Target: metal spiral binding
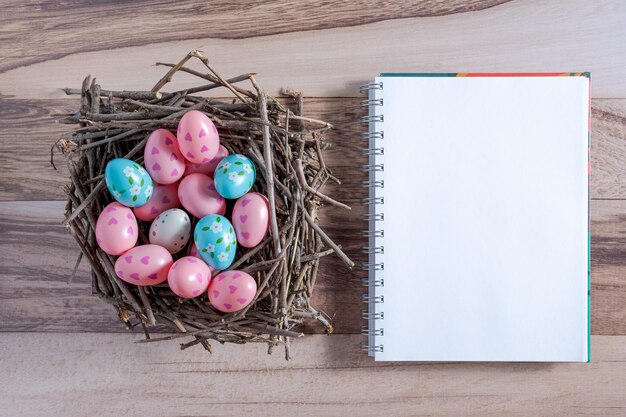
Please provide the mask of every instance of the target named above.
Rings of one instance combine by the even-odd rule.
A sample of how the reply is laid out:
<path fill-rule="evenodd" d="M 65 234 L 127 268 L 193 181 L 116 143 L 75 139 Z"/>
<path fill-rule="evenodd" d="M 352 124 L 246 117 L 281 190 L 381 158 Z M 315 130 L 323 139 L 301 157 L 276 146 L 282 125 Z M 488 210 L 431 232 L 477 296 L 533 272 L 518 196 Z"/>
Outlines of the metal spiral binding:
<path fill-rule="evenodd" d="M 368 309 L 362 310 L 362 318 L 368 322 L 382 320 L 385 312 L 377 312 L 371 307 L 375 304 L 384 303 L 384 295 L 374 296 L 373 287 L 384 287 L 384 279 L 376 276 L 374 272 L 384 270 L 384 262 L 372 262 L 372 255 L 384 254 L 384 246 L 377 246 L 369 245 L 362 248 L 362 253 L 370 255 L 370 261 L 362 263 L 361 267 L 368 275 L 362 278 L 362 285 L 368 289 L 367 293 L 363 294 L 362 301 L 368 305 Z M 380 130 L 375 131 L 371 130 L 362 134 L 362 140 L 368 142 L 368 146 L 363 151 L 363 155 L 369 157 L 369 163 L 363 166 L 363 171 L 368 173 L 384 171 L 384 163 L 374 163 L 375 157 L 384 155 L 384 147 L 380 146 L 380 141 L 384 140 L 384 131 Z M 384 229 L 372 226 L 384 221 L 384 213 L 374 213 L 374 210 L 368 210 L 368 214 L 362 216 L 363 220 L 367 221 L 370 227 L 362 233 L 371 243 L 373 238 L 384 236 Z M 370 109 L 374 106 L 384 106 L 383 98 L 375 98 L 369 93 L 375 90 L 383 90 L 383 82 L 373 82 L 360 87 L 360 92 L 369 95 L 368 99 L 362 100 L 360 104 L 362 108 Z M 370 196 L 363 199 L 363 204 L 369 207 L 384 204 L 384 196 L 373 197 L 373 189 L 384 189 L 384 180 L 374 180 L 370 174 L 370 178 L 361 184 L 370 191 Z M 384 328 L 372 328 L 367 325 L 362 327 L 361 334 L 368 337 L 369 341 L 361 344 L 361 348 L 371 354 L 377 352 L 383 352 L 383 344 L 369 344 L 373 336 L 384 336 Z M 384 123 L 384 115 L 374 115 L 371 111 L 368 116 L 361 117 L 361 123 L 370 126 L 374 123 Z M 375 142 L 377 146 L 372 146 Z"/>
<path fill-rule="evenodd" d="M 364 94 L 368 94 L 370 90 L 382 90 L 383 88 L 383 83 L 381 82 L 375 83 L 377 82 L 372 82 L 374 83 L 369 83 L 360 87 L 360 93 Z"/>
<path fill-rule="evenodd" d="M 361 330 L 361 334 L 363 335 L 372 336 L 383 336 L 384 334 L 384 330 L 383 328 L 377 329 L 370 329 L 366 326 L 362 326 Z"/>
<path fill-rule="evenodd" d="M 374 132 L 366 132 L 361 134 L 362 138 L 362 140 L 368 142 L 371 140 L 380 140 L 384 139 L 384 131 L 378 131 Z"/>
<path fill-rule="evenodd" d="M 384 182 L 385 181 L 381 180 L 372 181 L 367 180 L 362 182 L 363 187 L 369 188 L 370 187 L 380 188 L 384 188 Z"/>

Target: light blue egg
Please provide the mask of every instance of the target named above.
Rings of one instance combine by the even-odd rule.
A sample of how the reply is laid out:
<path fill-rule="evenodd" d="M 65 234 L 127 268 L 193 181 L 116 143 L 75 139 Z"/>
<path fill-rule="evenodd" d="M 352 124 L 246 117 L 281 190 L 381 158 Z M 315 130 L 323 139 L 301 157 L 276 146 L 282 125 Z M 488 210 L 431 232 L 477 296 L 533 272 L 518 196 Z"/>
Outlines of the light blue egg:
<path fill-rule="evenodd" d="M 194 230 L 194 239 L 198 252 L 205 261 L 213 268 L 219 270 L 227 269 L 234 261 L 237 246 L 236 237 L 233 226 L 227 218 L 220 215 L 214 214 L 203 217 L 199 220 Z"/>
<path fill-rule="evenodd" d="M 151 198 L 153 190 L 153 183 L 151 178 L 144 168 L 135 162 L 124 158 L 117 158 L 112 160 L 107 164 L 104 175 L 106 184 L 111 195 L 121 204 L 130 207 L 138 207 L 143 205 Z"/>
<path fill-rule="evenodd" d="M 223 197 L 229 199 L 235 199 L 239 198 L 248 192 L 252 187 L 256 178 L 256 170 L 254 164 L 248 157 L 238 154 L 232 154 L 222 159 L 215 170 L 214 179 L 216 190 Z"/>

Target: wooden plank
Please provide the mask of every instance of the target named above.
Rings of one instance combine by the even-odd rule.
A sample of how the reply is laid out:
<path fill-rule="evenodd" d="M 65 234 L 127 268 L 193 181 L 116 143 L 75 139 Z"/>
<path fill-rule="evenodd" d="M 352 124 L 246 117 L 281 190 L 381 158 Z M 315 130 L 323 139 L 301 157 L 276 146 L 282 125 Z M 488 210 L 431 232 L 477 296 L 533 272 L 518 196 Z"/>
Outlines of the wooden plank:
<path fill-rule="evenodd" d="M 152 66 L 155 61 L 177 61 L 191 49 L 205 49 L 216 68 L 227 76 L 253 71 L 258 73 L 257 80 L 273 95 L 283 87 L 296 87 L 310 96 L 355 96 L 359 85 L 380 72 L 591 71 L 594 75 L 593 97 L 626 97 L 626 79 L 622 76 L 626 62 L 626 3 L 606 0 L 598 1 L 573 0 L 566 2 L 530 1 L 507 3 L 470 13 L 459 13 L 436 17 L 420 17 L 420 8 L 402 3 L 392 6 L 369 1 L 366 7 L 350 4 L 316 2 L 302 9 L 293 2 L 285 6 L 236 5 L 217 8 L 194 6 L 190 15 L 188 4 L 171 10 L 169 3 L 160 7 L 113 4 L 109 6 L 54 6 L 49 2 L 37 12 L 26 12 L 31 6 L 14 6 L 3 14 L 8 29 L 3 36 L 2 62 L 9 68 L 0 74 L 2 93 L 24 99 L 60 97 L 60 87 L 79 85 L 86 73 L 91 73 L 110 89 L 148 89 L 163 75 L 163 69 Z M 190 78 L 181 75 L 176 77 L 170 88 L 185 88 Z M 441 1 L 421 2 L 425 9 L 447 8 Z M 460 7 L 479 3 L 454 1 L 452 9 Z M 391 20 L 362 24 L 379 18 Z M 176 16 L 171 21 L 160 16 Z"/>
<path fill-rule="evenodd" d="M 118 320 L 112 307 L 91 295 L 89 266 L 86 261 L 82 263 L 72 284 L 67 285 L 67 281 L 73 270 L 79 251 L 73 239 L 61 224 L 64 203 L 59 201 L 45 202 L 18 202 L 0 202 L 0 266 L 0 331 L 44 331 L 48 332 L 69 331 L 124 332 L 125 328 Z M 360 299 L 360 269 L 348 270 L 336 256 L 327 256 L 321 260 L 320 269 L 312 304 L 332 316 L 336 316 L 335 329 L 338 333 L 358 333 L 361 325 L 360 313 L 363 306 Z M 335 209 L 321 209 L 321 223 L 331 237 L 343 246 L 346 253 L 357 263 L 366 260 L 359 250 L 366 242 L 360 232 L 364 223 L 359 217 L 365 212 L 360 206 L 353 211 L 339 212 Z M 313 324 L 303 329 L 307 332 L 323 332 L 319 326 Z"/>
<path fill-rule="evenodd" d="M 592 334 L 626 334 L 626 201 L 606 200 L 592 202 L 591 209 L 591 266 L 592 288 L 591 295 L 592 317 Z"/>
<path fill-rule="evenodd" d="M 591 198 L 605 198 L 609 199 L 626 198 L 626 143 L 624 139 L 626 128 L 626 99 L 618 100 L 592 100 L 591 138 Z"/>
<path fill-rule="evenodd" d="M 49 164 L 51 145 L 72 126 L 53 123 L 56 115 L 76 112 L 77 99 L 41 100 L 21 100 L 5 97 L 0 99 L 0 106 L 4 111 L 0 113 L 0 142 L 2 146 L 0 159 L 0 200 L 52 200 L 64 198 L 62 187 L 68 182 L 63 160 L 60 154 L 55 158 L 59 171 L 55 171 Z M 311 117 L 320 118 L 333 123 L 335 127 L 325 137 L 333 146 L 327 151 L 328 165 L 343 182 L 341 187 L 332 186 L 327 190 L 337 198 L 356 201 L 364 196 L 364 191 L 360 184 L 366 178 L 359 168 L 365 161 L 361 154 L 364 144 L 360 138 L 361 126 L 358 120 L 363 113 L 359 106 L 359 98 L 306 98 L 305 111 Z M 591 196 L 595 199 L 612 198 L 626 198 L 626 143 L 623 138 L 626 127 L 626 99 L 594 99 L 592 103 Z"/>
<path fill-rule="evenodd" d="M 200 348 L 180 352 L 176 341 L 142 346 L 133 343 L 134 336 L 109 334 L 43 334 L 0 334 L 0 366 L 3 371 L 0 380 L 0 407 L 5 415 L 49 416 L 53 415 L 74 416 L 97 415 L 222 416 L 226 415 L 373 416 L 461 415 L 466 416 L 623 416 L 626 408 L 626 336 L 593 336 L 592 341 L 594 356 L 591 364 L 545 363 L 376 363 L 356 348 L 361 336 L 312 336 L 294 342 L 295 360 L 286 363 L 279 351 L 269 357 L 263 345 L 215 346 L 212 357 Z"/>
<path fill-rule="evenodd" d="M 415 17 L 432 17 L 483 10 L 504 3 L 509 0 L 441 0 L 424 2 L 415 0 L 398 3 L 382 4 L 369 0 L 335 3 L 315 1 L 305 3 L 293 1 L 235 2 L 222 2 L 218 5 L 202 4 L 190 0 L 174 2 L 145 1 L 128 4 L 99 2 L 93 3 L 65 4 L 56 2 L 40 2 L 39 7 L 13 0 L 4 2 L 3 8 L 4 12 L 0 17 L 0 26 L 12 28 L 3 40 L 11 43 L 11 48 L 0 52 L 0 72 L 51 59 L 58 59 L 73 53 L 117 48 L 131 46 L 142 46 L 165 41 L 177 41 L 197 38 L 240 39 L 284 33 L 352 26 L 392 19 Z M 107 19 L 106 24 L 93 24 L 101 20 L 105 15 Z M 160 22 L 157 31 L 151 22 Z M 175 20 L 169 21 L 164 16 L 175 16 Z M 32 27 L 40 28 L 37 33 L 33 33 Z M 255 24 L 256 21 L 263 21 L 262 25 Z M 133 35 L 130 41 L 128 33 Z"/>
<path fill-rule="evenodd" d="M 74 242 L 61 225 L 63 206 L 62 202 L 1 202 L 0 207 L 0 264 L 4 266 L 0 274 L 0 331 L 29 331 L 46 332 L 69 331 L 125 331 L 117 321 L 111 308 L 90 294 L 87 263 L 82 265 L 73 285 L 67 285 L 66 281 L 74 265 L 78 250 Z M 592 252 L 592 334 L 626 334 L 626 200 L 601 200 L 591 202 Z M 327 256 L 322 261 L 313 304 L 331 315 L 335 315 L 336 333 L 358 333 L 361 325 L 360 312 L 363 307 L 359 297 L 363 291 L 360 285 L 361 272 L 357 269 L 350 271 L 335 256 Z M 360 233 L 363 223 L 359 218 L 363 211 L 362 207 L 356 206 L 354 211 L 346 212 L 331 208 L 322 209 L 320 223 L 356 262 L 365 261 L 359 249 L 365 242 Z M 314 326 L 305 328 L 307 332 L 320 330 Z"/>
<path fill-rule="evenodd" d="M 62 134 L 71 130 L 75 126 L 56 123 L 60 115 L 74 113 L 79 103 L 76 98 L 57 100 L 18 100 L 4 97 L 0 99 L 0 106 L 4 111 L 0 113 L 0 142 L 3 148 L 0 157 L 0 200 L 57 200 L 64 199 L 63 187 L 69 180 L 63 157 L 57 153 L 55 160 L 58 171 L 54 170 L 50 164 L 50 148 Z M 330 186 L 327 191 L 334 194 L 338 199 L 347 198 L 356 201 L 365 196 L 365 191 L 360 182 L 366 178 L 359 168 L 367 161 L 362 155 L 364 145 L 360 138 L 361 126 L 358 118 L 365 114 L 360 107 L 358 98 L 319 99 L 311 98 L 305 100 L 304 106 L 307 116 L 328 121 L 335 126 L 325 137 L 333 146 L 326 151 L 328 165 L 343 182 L 341 186 Z"/>

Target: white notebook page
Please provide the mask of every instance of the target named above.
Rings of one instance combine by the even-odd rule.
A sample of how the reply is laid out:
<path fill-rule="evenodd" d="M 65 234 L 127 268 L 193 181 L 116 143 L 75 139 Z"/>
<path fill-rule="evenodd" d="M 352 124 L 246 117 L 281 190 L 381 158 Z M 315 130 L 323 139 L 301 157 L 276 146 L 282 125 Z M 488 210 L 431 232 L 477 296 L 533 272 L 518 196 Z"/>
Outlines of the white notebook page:
<path fill-rule="evenodd" d="M 384 146 L 384 155 L 376 160 L 384 165 L 383 205 L 378 210 L 384 213 L 384 237 L 377 239 L 376 246 L 384 246 L 384 254 L 376 259 L 384 261 L 384 288 L 376 288 L 376 295 L 384 295 L 384 304 L 375 305 L 376 310 L 385 316 L 374 324 L 385 332 L 373 342 L 385 348 L 375 354 L 376 360 L 451 361 L 588 361 L 588 140 L 589 78 L 582 76 L 549 76 L 537 77 L 378 77 L 384 88 L 375 94 L 385 103 L 375 111 L 385 117 L 374 129 L 385 133 L 378 146 Z"/>

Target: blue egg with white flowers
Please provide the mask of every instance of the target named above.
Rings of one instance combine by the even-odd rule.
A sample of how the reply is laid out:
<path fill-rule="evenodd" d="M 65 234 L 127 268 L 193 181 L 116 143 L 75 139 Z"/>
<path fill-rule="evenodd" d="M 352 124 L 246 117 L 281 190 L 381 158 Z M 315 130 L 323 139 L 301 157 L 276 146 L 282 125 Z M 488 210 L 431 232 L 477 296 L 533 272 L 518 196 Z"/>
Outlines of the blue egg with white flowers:
<path fill-rule="evenodd" d="M 220 161 L 214 173 L 214 180 L 216 191 L 222 196 L 227 199 L 238 199 L 248 192 L 254 184 L 256 177 L 256 169 L 252 161 L 246 156 L 239 154 L 233 154 L 227 156 Z"/>
<path fill-rule="evenodd" d="M 226 217 L 217 214 L 213 214 L 201 218 L 196 225 L 194 231 L 194 240 L 198 252 L 205 262 L 213 268 L 219 270 L 225 270 L 233 263 L 237 247 L 236 236 L 233 226 Z"/>
<path fill-rule="evenodd" d="M 138 207 L 144 205 L 151 198 L 153 190 L 153 182 L 150 176 L 143 167 L 131 160 L 122 158 L 117 158 L 110 161 L 105 168 L 104 178 L 109 191 L 116 201 L 128 207 Z"/>

